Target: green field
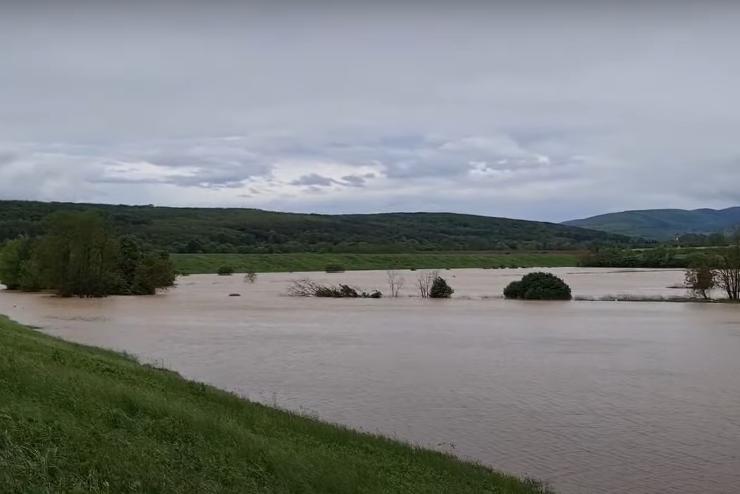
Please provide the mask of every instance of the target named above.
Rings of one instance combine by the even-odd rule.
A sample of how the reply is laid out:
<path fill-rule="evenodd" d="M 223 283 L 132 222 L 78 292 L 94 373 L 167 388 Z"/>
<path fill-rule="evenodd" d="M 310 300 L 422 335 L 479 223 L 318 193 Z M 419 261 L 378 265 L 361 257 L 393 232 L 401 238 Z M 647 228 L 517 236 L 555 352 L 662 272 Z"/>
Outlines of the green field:
<path fill-rule="evenodd" d="M 299 253 L 295 254 L 173 254 L 172 258 L 178 271 L 186 274 L 207 273 L 215 273 L 220 266 L 229 265 L 239 272 L 253 271 L 258 272 L 323 271 L 327 265 L 338 264 L 349 270 L 424 269 L 520 267 L 562 267 L 577 266 L 579 253 L 572 251 L 553 251 L 551 252 L 473 252 L 374 254 Z"/>
<path fill-rule="evenodd" d="M 534 482 L 520 480 L 443 454 L 413 447 L 392 440 L 353 431 L 246 401 L 233 395 L 202 384 L 184 380 L 175 373 L 138 364 L 135 360 L 112 352 L 71 344 L 42 334 L 0 317 L 0 493 L 40 493 L 63 492 L 94 493 L 259 493 L 537 493 L 550 492 Z"/>

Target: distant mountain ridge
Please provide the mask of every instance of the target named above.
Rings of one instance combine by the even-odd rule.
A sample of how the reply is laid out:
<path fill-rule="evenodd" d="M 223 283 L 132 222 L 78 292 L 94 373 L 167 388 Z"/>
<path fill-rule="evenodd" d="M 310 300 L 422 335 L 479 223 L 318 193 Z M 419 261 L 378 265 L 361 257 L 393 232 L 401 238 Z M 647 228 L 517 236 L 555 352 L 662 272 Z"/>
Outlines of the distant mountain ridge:
<path fill-rule="evenodd" d="M 582 249 L 594 244 L 629 243 L 629 238 L 593 230 L 553 223 L 450 213 L 391 213 L 335 215 L 287 213 L 250 209 L 228 208 L 187 208 L 22 201 L 0 201 L 0 242 L 21 235 L 38 235 L 44 230 L 44 220 L 49 214 L 59 211 L 97 210 L 106 215 L 119 233 L 136 235 L 153 246 L 173 252 L 216 253 L 325 252 L 390 252 L 499 250 Z"/>
<path fill-rule="evenodd" d="M 635 210 L 603 214 L 587 218 L 567 221 L 562 224 L 598 230 L 611 233 L 656 240 L 668 240 L 677 235 L 691 233 L 698 233 L 707 234 L 728 231 L 740 226 L 740 206 L 717 210 L 706 208 L 692 210 L 672 209 Z"/>

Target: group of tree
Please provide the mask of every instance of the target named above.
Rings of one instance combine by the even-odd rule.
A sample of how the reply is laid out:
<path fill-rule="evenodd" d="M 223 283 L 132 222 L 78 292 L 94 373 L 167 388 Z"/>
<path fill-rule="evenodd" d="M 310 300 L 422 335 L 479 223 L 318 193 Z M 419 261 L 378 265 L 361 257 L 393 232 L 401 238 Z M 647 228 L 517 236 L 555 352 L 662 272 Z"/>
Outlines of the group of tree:
<path fill-rule="evenodd" d="M 729 300 L 736 301 L 740 300 L 740 238 L 737 238 L 734 246 L 717 252 L 697 254 L 691 257 L 685 276 L 686 284 L 696 295 L 709 300 L 712 289 L 718 288 L 723 291 Z"/>
<path fill-rule="evenodd" d="M 375 253 L 432 251 L 543 250 L 582 249 L 595 244 L 633 245 L 634 240 L 623 236 L 559 224 L 449 213 L 392 213 L 357 215 L 329 215 L 280 213 L 253 209 L 183 208 L 90 204 L 48 203 L 25 201 L 0 201 L 0 242 L 16 238 L 20 235 L 37 236 L 46 233 L 43 218 L 58 211 L 75 212 L 93 209 L 106 216 L 117 232 L 136 236 L 149 245 L 173 253 L 269 253 L 314 252 Z"/>
<path fill-rule="evenodd" d="M 141 241 L 131 235 L 119 236 L 100 214 L 93 212 L 61 212 L 50 215 L 45 221 L 44 234 L 32 237 L 22 236 L 7 242 L 0 255 L 0 280 L 7 288 L 28 291 L 52 290 L 62 296 L 97 297 L 116 294 L 125 295 L 154 294 L 158 288 L 165 288 L 173 285 L 175 280 L 175 270 L 168 254 L 145 248 Z"/>

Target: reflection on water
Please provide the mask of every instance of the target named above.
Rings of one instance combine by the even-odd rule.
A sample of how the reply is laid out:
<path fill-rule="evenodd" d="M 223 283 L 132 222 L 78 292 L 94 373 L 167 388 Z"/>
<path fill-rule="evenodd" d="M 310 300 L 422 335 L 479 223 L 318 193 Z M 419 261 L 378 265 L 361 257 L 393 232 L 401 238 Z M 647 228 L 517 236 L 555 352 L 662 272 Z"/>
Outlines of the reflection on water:
<path fill-rule="evenodd" d="M 409 297 L 417 273 L 407 272 L 403 298 L 370 300 L 300 299 L 283 296 L 290 280 L 307 274 L 262 274 L 254 285 L 239 277 L 193 276 L 179 279 L 179 287 L 157 297 L 114 297 L 98 300 L 62 299 L 41 295 L 0 292 L 0 312 L 70 340 L 122 350 L 170 367 L 189 377 L 241 393 L 251 399 L 317 415 L 324 419 L 442 449 L 512 472 L 547 480 L 563 493 L 736 493 L 740 482 L 740 307 L 721 304 L 590 302 L 522 302 L 493 299 L 508 282 L 521 276 L 526 270 L 443 270 L 458 299 L 431 302 Z M 686 292 L 666 287 L 682 283 L 681 271 L 614 272 L 568 268 L 551 270 L 566 278 L 577 296 L 601 296 L 609 294 L 682 295 Z M 385 272 L 307 275 L 332 282 L 349 282 L 366 289 L 385 289 Z"/>

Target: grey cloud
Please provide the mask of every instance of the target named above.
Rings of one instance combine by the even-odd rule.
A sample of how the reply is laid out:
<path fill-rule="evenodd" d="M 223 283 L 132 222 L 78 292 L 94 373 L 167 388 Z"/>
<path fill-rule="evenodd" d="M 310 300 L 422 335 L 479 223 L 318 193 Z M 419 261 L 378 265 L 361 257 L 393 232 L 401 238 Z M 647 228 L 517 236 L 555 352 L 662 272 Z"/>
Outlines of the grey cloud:
<path fill-rule="evenodd" d="M 735 52 L 740 40 L 740 6 L 732 2 L 674 2 L 669 9 L 657 2 L 624 2 L 605 9 L 596 2 L 463 2 L 463 6 L 433 4 L 422 10 L 410 3 L 280 8 L 263 3 L 187 4 L 173 12 L 163 1 L 120 6 L 103 2 L 77 9 L 71 0 L 40 9 L 17 1 L 0 16 L 0 123 L 1 149 L 12 153 L 0 156 L 0 192 L 4 197 L 178 204 L 237 205 L 329 212 L 436 208 L 557 220 L 606 210 L 647 207 L 729 206 L 740 200 L 733 184 L 740 183 L 738 160 L 740 59 Z M 275 179 L 277 166 L 304 162 L 296 180 Z M 156 167 L 127 177 L 111 163 Z M 449 192 L 430 205 L 429 187 Z M 334 175 L 313 165 L 341 164 Z M 292 183 L 312 192 L 306 195 L 289 189 Z M 258 183 L 260 194 L 248 191 Z"/>
<path fill-rule="evenodd" d="M 292 185 L 306 186 L 323 187 L 327 187 L 332 185 L 337 182 L 333 179 L 313 173 L 302 176 L 297 179 L 289 183 Z"/>

